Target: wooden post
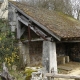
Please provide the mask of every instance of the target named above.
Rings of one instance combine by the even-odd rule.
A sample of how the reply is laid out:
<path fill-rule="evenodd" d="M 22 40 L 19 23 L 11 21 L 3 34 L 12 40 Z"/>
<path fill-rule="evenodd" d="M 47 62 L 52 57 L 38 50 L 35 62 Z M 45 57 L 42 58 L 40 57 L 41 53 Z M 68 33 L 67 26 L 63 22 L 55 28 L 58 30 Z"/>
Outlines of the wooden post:
<path fill-rule="evenodd" d="M 20 39 L 21 31 L 21 26 L 19 21 L 17 19 L 17 25 L 16 23 L 17 29 L 17 39 Z"/>
<path fill-rule="evenodd" d="M 46 73 L 45 76 L 50 77 L 56 78 L 60 78 L 71 79 L 79 80 L 80 79 L 80 75 L 76 75 L 64 74 L 58 74 L 50 73 Z"/>

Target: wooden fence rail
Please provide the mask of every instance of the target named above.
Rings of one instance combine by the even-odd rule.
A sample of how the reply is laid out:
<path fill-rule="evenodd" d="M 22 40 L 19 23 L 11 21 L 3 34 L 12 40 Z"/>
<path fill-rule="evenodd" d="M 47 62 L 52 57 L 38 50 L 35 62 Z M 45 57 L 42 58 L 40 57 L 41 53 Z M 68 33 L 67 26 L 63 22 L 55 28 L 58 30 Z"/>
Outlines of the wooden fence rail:
<path fill-rule="evenodd" d="M 58 74 L 50 73 L 46 73 L 45 76 L 48 77 L 56 78 L 60 78 L 73 79 L 79 79 L 80 80 L 80 75 L 75 75 L 63 74 Z"/>

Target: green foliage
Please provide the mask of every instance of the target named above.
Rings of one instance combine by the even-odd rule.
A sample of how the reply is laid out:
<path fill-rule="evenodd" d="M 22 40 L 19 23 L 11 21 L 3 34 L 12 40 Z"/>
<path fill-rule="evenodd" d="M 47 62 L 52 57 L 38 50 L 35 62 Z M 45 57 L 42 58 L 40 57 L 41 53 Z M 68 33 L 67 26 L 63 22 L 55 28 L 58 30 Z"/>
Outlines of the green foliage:
<path fill-rule="evenodd" d="M 12 65 L 14 63 L 18 60 L 19 60 L 18 55 L 18 49 L 16 45 L 15 46 L 15 41 L 12 37 L 13 33 L 12 34 L 8 25 L 7 26 L 7 21 L 0 20 L 0 33 L 1 31 L 0 36 L 0 62 L 2 62 L 7 61 L 5 62 L 9 65 Z"/>
<path fill-rule="evenodd" d="M 25 68 L 26 80 L 30 80 L 32 72 L 37 72 L 37 68 L 36 70 L 29 68 Z"/>

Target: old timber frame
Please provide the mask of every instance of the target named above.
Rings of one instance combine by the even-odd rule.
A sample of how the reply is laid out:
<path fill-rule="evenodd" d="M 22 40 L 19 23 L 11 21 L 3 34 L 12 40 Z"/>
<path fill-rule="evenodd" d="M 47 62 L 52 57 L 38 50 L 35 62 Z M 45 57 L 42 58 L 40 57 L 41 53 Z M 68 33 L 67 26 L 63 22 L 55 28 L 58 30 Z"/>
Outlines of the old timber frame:
<path fill-rule="evenodd" d="M 25 49 L 24 46 L 25 46 L 20 40 L 21 36 L 22 36 L 26 29 L 25 30 L 26 27 L 21 28 L 20 22 L 21 23 L 22 23 L 27 26 L 28 30 L 28 39 L 22 42 L 38 41 L 43 41 L 43 53 L 42 60 L 44 61 L 42 61 L 44 65 L 44 67 L 48 70 L 46 71 L 51 72 L 51 70 L 53 67 L 56 74 L 57 72 L 57 66 L 56 51 L 56 42 L 55 44 L 54 39 L 53 37 L 49 37 L 49 35 L 51 35 L 55 37 L 56 39 L 60 41 L 60 38 L 56 36 L 46 28 L 42 25 L 29 16 L 27 15 L 17 7 L 10 2 L 9 3 L 9 18 L 10 22 L 9 22 L 13 32 L 14 32 L 15 28 L 17 31 L 17 39 L 19 39 L 19 41 L 20 51 L 23 52 L 23 55 L 26 51 L 24 49 Z M 35 39 L 30 39 L 30 30 L 31 30 L 39 36 L 39 38 Z M 24 55 L 24 59 L 25 58 L 24 61 L 25 65 L 27 63 L 28 66 L 30 63 L 29 54 L 28 47 L 27 45 L 27 53 L 26 57 L 28 57 L 28 61 L 27 61 Z M 47 55 L 47 57 L 43 56 L 46 55 Z M 12 17 L 13 14 L 14 17 Z M 48 69 L 47 67 L 48 64 Z M 52 40 L 53 42 L 51 42 Z M 23 47 L 23 49 L 21 48 Z M 35 24 L 37 25 L 34 25 Z M 46 31 L 48 32 L 45 32 Z"/>
<path fill-rule="evenodd" d="M 27 66 L 30 66 L 31 62 L 30 64 L 30 55 L 32 54 L 29 54 L 29 50 L 30 46 L 29 46 L 31 42 L 43 41 L 42 42 L 42 65 L 45 69 L 47 73 L 45 76 L 49 77 L 53 77 L 60 78 L 58 77 L 65 78 L 76 78 L 74 79 L 79 78 L 80 80 L 80 77 L 79 76 L 75 77 L 77 76 L 68 76 L 67 74 L 67 76 L 60 74 L 56 74 L 58 73 L 57 64 L 57 60 L 56 45 L 58 41 L 58 43 L 63 42 L 75 42 L 79 41 L 80 43 L 80 39 L 78 35 L 76 34 L 75 36 L 74 37 L 72 33 L 71 32 L 68 37 L 68 34 L 65 33 L 67 37 L 66 38 L 63 34 L 59 35 L 58 35 L 51 31 L 52 30 L 48 28 L 43 25 L 32 17 L 27 14 L 22 10 L 19 8 L 19 4 L 18 6 L 16 5 L 20 3 L 17 2 L 9 2 L 9 23 L 11 27 L 11 29 L 13 33 L 16 32 L 16 38 L 18 39 L 19 43 L 20 54 L 21 54 L 20 56 L 22 57 L 22 61 L 19 62 L 22 62 L 22 66 L 26 67 L 25 66 L 27 63 Z M 35 37 L 32 35 L 35 34 Z M 56 33 L 59 31 L 55 31 Z M 75 37 L 77 35 L 76 39 Z M 70 31 L 65 31 L 68 32 Z M 49 73 L 54 73 L 52 74 Z M 67 28 L 66 30 L 68 30 Z M 65 32 L 64 30 L 63 32 Z M 20 4 L 21 6 L 21 3 Z M 61 29 L 62 31 L 62 28 Z"/>

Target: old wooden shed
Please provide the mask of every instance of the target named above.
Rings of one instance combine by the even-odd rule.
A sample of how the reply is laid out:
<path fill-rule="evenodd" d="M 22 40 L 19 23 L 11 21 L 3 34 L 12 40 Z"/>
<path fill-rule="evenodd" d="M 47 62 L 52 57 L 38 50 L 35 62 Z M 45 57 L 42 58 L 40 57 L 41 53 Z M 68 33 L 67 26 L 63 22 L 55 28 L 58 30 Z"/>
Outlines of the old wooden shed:
<path fill-rule="evenodd" d="M 33 6 L 26 5 L 22 3 L 16 2 L 9 2 L 9 21 L 12 31 L 16 33 L 16 37 L 19 41 L 20 54 L 23 56 L 21 56 L 23 59 L 23 63 L 28 66 L 34 66 L 41 65 L 46 68 L 50 73 L 52 68 L 54 68 L 55 72 L 57 72 L 57 62 L 60 63 L 60 59 L 64 59 L 64 63 L 67 62 L 69 62 L 69 59 L 75 61 L 80 61 L 79 57 L 80 55 L 80 25 L 80 21 L 76 20 L 71 17 L 60 12 L 54 11 L 49 10 L 41 8 L 33 8 Z"/>

